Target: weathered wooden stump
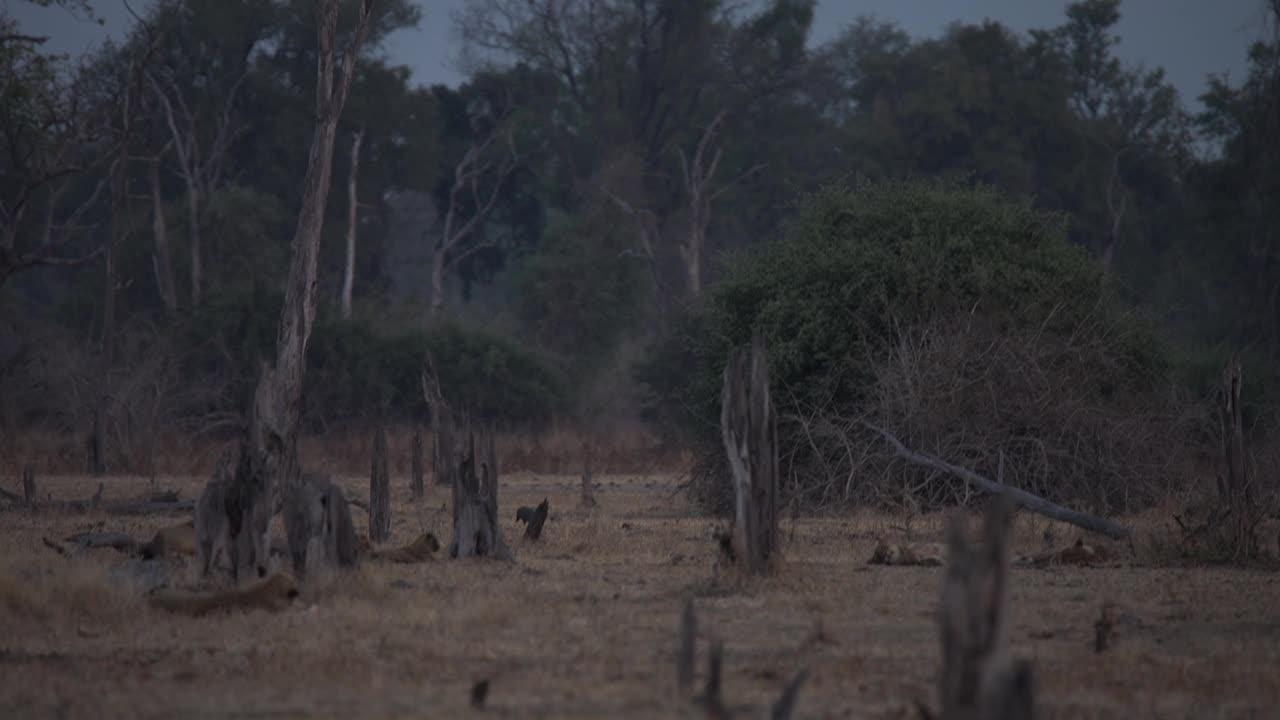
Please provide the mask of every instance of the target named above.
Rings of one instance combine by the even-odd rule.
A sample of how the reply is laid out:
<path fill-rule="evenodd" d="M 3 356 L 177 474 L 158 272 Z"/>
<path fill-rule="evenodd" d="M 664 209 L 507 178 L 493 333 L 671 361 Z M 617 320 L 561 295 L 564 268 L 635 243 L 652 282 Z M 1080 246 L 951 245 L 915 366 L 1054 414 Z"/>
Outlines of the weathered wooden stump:
<path fill-rule="evenodd" d="M 424 480 L 424 444 L 421 429 L 416 426 L 413 443 L 411 466 L 411 481 L 410 485 L 411 497 L 416 500 L 422 499 L 425 493 Z"/>
<path fill-rule="evenodd" d="M 1233 354 L 1224 368 L 1219 410 L 1226 473 L 1219 484 L 1219 507 L 1210 522 L 1215 525 L 1225 547 L 1234 557 L 1252 558 L 1258 554 L 1259 546 L 1256 530 L 1262 516 L 1255 505 L 1251 470 L 1245 444 L 1241 406 L 1242 370 L 1238 354 Z"/>
<path fill-rule="evenodd" d="M 29 464 L 24 466 L 22 473 L 22 481 L 25 505 L 29 508 L 34 507 L 37 502 L 37 490 L 34 473 Z"/>
<path fill-rule="evenodd" d="M 391 518 L 391 507 L 390 488 L 387 453 L 387 441 L 385 428 L 380 422 L 375 431 L 370 481 L 369 526 L 369 537 L 374 542 L 382 543 L 390 540 Z"/>
<path fill-rule="evenodd" d="M 943 720 L 1029 720 L 1034 717 L 1034 680 L 1030 664 L 1023 660 L 1013 660 L 1008 653 L 1005 608 L 1008 565 L 1008 532 L 1014 509 L 1014 501 L 1003 495 L 994 499 L 984 518 L 981 541 L 972 547 L 968 541 L 961 517 L 955 513 L 949 519 L 948 550 L 940 608 L 943 667 L 940 690 Z"/>
<path fill-rule="evenodd" d="M 732 474 L 735 493 L 735 516 L 732 538 L 734 556 L 740 567 L 750 574 L 768 573 L 775 564 L 779 547 L 778 517 L 779 485 L 776 440 L 777 435 L 775 410 L 771 402 L 765 344 L 760 333 L 755 332 L 749 347 L 732 350 L 725 372 L 722 400 L 721 428 Z"/>
<path fill-rule="evenodd" d="M 453 510 L 453 535 L 449 550 L 450 558 L 462 558 L 474 556 L 510 559 L 510 552 L 503 541 L 498 524 L 498 475 L 493 434 L 488 431 L 481 431 L 478 444 L 475 432 L 470 434 L 467 455 L 459 465 L 457 479 L 452 488 Z M 477 458 L 477 444 L 480 454 Z"/>

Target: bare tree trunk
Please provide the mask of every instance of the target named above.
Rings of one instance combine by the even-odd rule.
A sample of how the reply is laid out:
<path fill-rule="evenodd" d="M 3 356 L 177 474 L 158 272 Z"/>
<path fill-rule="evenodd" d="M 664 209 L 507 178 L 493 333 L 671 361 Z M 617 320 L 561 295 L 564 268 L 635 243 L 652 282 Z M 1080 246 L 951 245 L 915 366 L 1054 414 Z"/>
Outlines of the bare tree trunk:
<path fill-rule="evenodd" d="M 1008 556 L 1008 531 L 1015 503 L 1006 496 L 997 496 L 985 515 L 982 542 L 971 548 L 959 514 L 950 515 L 948 530 L 948 554 L 939 613 L 943 662 L 940 690 L 943 720 L 968 720 L 979 718 L 994 720 L 1031 720 L 1034 716 L 1034 690 L 1032 670 L 1028 662 L 1011 660 L 1007 648 L 1006 597 Z"/>
<path fill-rule="evenodd" d="M 1219 409 L 1226 474 L 1220 489 L 1222 507 L 1218 513 L 1219 523 L 1225 525 L 1219 531 L 1225 535 L 1226 545 L 1235 556 L 1254 557 L 1258 549 L 1256 527 L 1260 518 L 1255 507 L 1245 445 L 1241 407 L 1242 369 L 1238 353 L 1233 355 L 1225 366 Z"/>
<path fill-rule="evenodd" d="M 1124 194 L 1124 190 L 1119 168 L 1120 157 L 1123 150 L 1114 151 L 1111 172 L 1107 186 L 1105 198 L 1110 219 L 1108 234 L 1101 258 L 1101 263 L 1105 273 L 1110 273 L 1113 266 L 1115 251 L 1119 243 L 1123 220 L 1127 205 L 1127 198 Z"/>
<path fill-rule="evenodd" d="M 297 461 L 297 438 L 307 349 L 316 308 L 316 277 L 319 248 L 331 179 L 332 157 L 338 122 L 350 88 L 360 47 L 367 33 L 373 0 L 361 0 L 355 31 L 339 65 L 336 44 L 339 0 L 317 0 L 318 70 L 316 113 L 317 122 L 310 149 L 303 185 L 303 201 L 291 247 L 291 261 L 277 336 L 275 366 L 262 368 L 249 424 L 250 446 L 260 457 L 275 452 L 283 455 L 280 462 L 269 465 L 278 470 L 270 480 L 275 507 L 279 509 L 283 489 L 278 481 L 282 476 L 288 486 L 295 484 L 299 476 Z"/>
<path fill-rule="evenodd" d="M 153 258 L 154 267 L 158 288 L 167 313 L 171 315 L 177 311 L 178 303 L 171 253 L 164 212 L 160 180 L 160 158 L 158 157 L 150 164 L 149 175 L 153 217 L 153 232 L 155 247 L 155 254 Z"/>
<path fill-rule="evenodd" d="M 510 560 L 511 554 L 501 536 L 498 520 L 498 473 L 493 433 L 487 430 L 480 432 L 477 452 L 477 435 L 470 432 L 467 455 L 460 464 L 457 482 L 453 486 L 453 536 L 449 549 L 450 558 L 491 557 Z"/>
<path fill-rule="evenodd" d="M 444 400 L 429 354 L 425 359 L 421 378 L 424 396 L 429 408 L 433 440 L 433 472 L 437 484 L 453 486 L 457 484 L 460 451 L 456 426 L 451 408 Z"/>
<path fill-rule="evenodd" d="M 344 320 L 349 320 L 352 312 L 352 299 L 357 238 L 358 203 L 357 187 L 360 149 L 365 130 L 361 128 L 352 135 L 351 160 L 348 183 L 348 221 L 346 241 L 346 258 L 343 283 L 341 312 Z"/>
<path fill-rule="evenodd" d="M 412 498 L 416 500 L 423 498 L 425 493 L 424 478 L 424 444 L 421 429 L 415 427 L 412 455 L 411 470 L 411 484 L 410 488 Z"/>
<path fill-rule="evenodd" d="M 191 286 L 191 298 L 192 308 L 198 307 L 202 300 L 203 275 L 202 262 L 202 249 L 200 229 L 200 198 L 198 188 L 188 179 L 187 201 L 188 205 L 188 225 L 190 260 Z"/>
<path fill-rule="evenodd" d="M 775 563 L 779 545 L 778 521 L 779 481 L 776 442 L 776 415 L 770 399 L 766 350 L 762 335 L 756 331 L 748 348 L 736 348 L 730 355 L 723 386 L 721 428 L 735 487 L 735 519 L 733 531 L 734 554 L 737 561 L 749 574 L 769 573 Z"/>
<path fill-rule="evenodd" d="M 375 432 L 370 484 L 369 525 L 369 536 L 371 541 L 381 543 L 390 540 L 391 510 L 387 450 L 387 441 L 385 428 L 380 422 Z"/>
<path fill-rule="evenodd" d="M 445 260 L 446 250 L 438 247 L 433 250 L 430 280 L 429 318 L 435 319 L 444 303 L 444 282 L 446 259 Z"/>

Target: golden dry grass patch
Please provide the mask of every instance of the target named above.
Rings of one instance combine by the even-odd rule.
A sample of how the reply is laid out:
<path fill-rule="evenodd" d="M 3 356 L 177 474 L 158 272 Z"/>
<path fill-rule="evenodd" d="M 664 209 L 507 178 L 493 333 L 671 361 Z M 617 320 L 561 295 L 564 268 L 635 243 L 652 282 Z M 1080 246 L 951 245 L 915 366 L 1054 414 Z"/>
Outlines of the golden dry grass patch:
<path fill-rule="evenodd" d="M 68 560 L 43 547 L 42 536 L 58 539 L 87 528 L 129 532 L 142 539 L 176 519 L 14 512 L 0 519 L 0 612 L 5 682 L 0 684 L 0 715 L 74 717 L 232 715 L 465 717 L 472 683 L 488 678 L 490 713 L 523 717 L 672 717 L 697 713 L 673 700 L 676 636 L 683 601 L 692 596 L 698 609 L 699 676 L 713 637 L 725 642 L 724 689 L 730 703 L 766 707 L 801 666 L 811 669 L 797 708 L 797 717 L 908 718 L 916 700 L 933 701 L 940 657 L 936 615 L 941 569 L 866 565 L 877 536 L 909 525 L 915 540 L 941 540 L 944 518 L 934 513 L 911 520 L 867 512 L 783 521 L 783 560 L 775 577 L 749 580 L 719 566 L 712 531 L 722 520 L 693 514 L 683 504 L 670 477 L 597 475 L 597 509 L 579 508 L 579 477 L 520 473 L 502 478 L 499 522 L 517 562 L 435 560 L 411 565 L 365 563 L 354 573 L 309 581 L 284 613 L 240 612 L 193 619 L 156 611 L 111 581 L 110 570 L 125 558 L 114 550 L 93 550 Z M 1280 706 L 1275 678 L 1280 670 L 1280 616 L 1269 571 L 1182 566 L 1146 567 L 1127 559 L 1116 568 L 1014 568 L 1010 574 L 1011 645 L 1016 653 L 1033 659 L 1042 696 L 1055 717 L 1244 717 Z M 423 501 L 410 499 L 405 476 L 394 476 L 392 546 L 430 530 L 447 546 L 450 523 L 448 490 L 431 484 Z M 1093 653 L 1092 623 L 1106 601 L 1115 602 L 1122 618 L 1112 650 Z M 540 541 L 525 543 L 514 510 L 549 499 L 551 514 Z M 1023 516 L 1015 531 L 1015 551 L 1038 552 L 1047 521 Z M 97 486 L 90 478 L 51 478 L 45 484 L 57 498 L 88 497 Z M 105 480 L 104 496 L 126 498 L 146 492 L 150 479 Z M 202 481 L 165 478 L 158 485 L 193 497 Z M 367 498 L 367 477 L 338 478 L 350 497 Z M 1072 528 L 1053 526 L 1059 545 L 1075 540 Z M 171 572 L 181 582 L 189 568 L 175 560 Z M 359 530 L 368 522 L 364 511 L 352 508 Z"/>

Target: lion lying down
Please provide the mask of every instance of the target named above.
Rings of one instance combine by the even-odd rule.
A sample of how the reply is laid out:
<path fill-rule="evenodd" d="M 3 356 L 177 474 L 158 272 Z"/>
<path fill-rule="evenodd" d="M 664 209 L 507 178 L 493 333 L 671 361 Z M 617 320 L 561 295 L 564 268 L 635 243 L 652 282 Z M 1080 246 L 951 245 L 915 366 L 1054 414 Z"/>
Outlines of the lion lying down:
<path fill-rule="evenodd" d="M 944 545 L 937 543 L 891 543 L 883 534 L 877 536 L 877 543 L 867 564 L 872 565 L 915 566 L 941 566 L 945 559 Z M 1014 557 L 1013 564 L 1039 567 L 1069 565 L 1094 565 L 1112 562 L 1116 559 L 1108 548 L 1098 545 L 1086 544 L 1082 536 L 1071 546 L 1058 550 L 1032 556 L 1018 555 Z"/>

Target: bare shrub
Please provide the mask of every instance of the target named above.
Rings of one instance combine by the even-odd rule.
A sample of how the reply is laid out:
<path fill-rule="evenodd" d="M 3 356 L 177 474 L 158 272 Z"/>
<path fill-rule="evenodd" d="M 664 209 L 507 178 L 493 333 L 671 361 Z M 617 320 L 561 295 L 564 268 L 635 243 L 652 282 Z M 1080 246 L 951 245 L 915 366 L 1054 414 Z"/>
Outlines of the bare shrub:
<path fill-rule="evenodd" d="M 1054 501 L 1091 508 L 1098 513 L 1131 512 L 1162 500 L 1172 485 L 1185 479 L 1192 464 L 1188 440 L 1198 419 L 1187 404 L 1134 384 L 1111 345 L 1124 329 L 1090 319 L 1069 336 L 1001 330 L 972 315 L 959 322 L 939 323 L 901 331 L 886 357 L 871 364 L 875 375 L 869 411 L 876 421 L 909 446 Z M 849 439 L 867 436 L 832 412 L 805 426 L 822 429 L 816 435 L 836 441 L 847 458 L 861 461 L 862 472 L 849 468 L 842 492 L 862 492 L 866 501 L 929 509 L 969 501 L 970 488 L 931 469 L 907 466 L 873 442 L 863 442 L 858 455 L 849 446 Z M 852 475 L 868 479 L 859 486 L 847 483 Z"/>
<path fill-rule="evenodd" d="M 1172 491 L 1194 481 L 1211 409 L 1141 379 L 1118 348 L 1130 343 L 1123 323 L 1087 318 L 1066 334 L 1011 329 L 972 313 L 956 318 L 896 329 L 894 340 L 880 357 L 869 358 L 865 400 L 855 407 L 828 398 L 802 407 L 793 393 L 779 425 L 779 457 L 788 472 L 782 486 L 809 509 L 848 502 L 916 512 L 969 502 L 974 491 L 959 479 L 937 469 L 908 464 L 862 421 L 869 421 L 900 439 L 903 445 L 1050 500 L 1101 514 L 1135 511 L 1166 500 Z M 716 510 L 728 507 L 730 486 L 717 462 L 705 462 L 692 468 L 690 488 L 695 497 Z"/>

